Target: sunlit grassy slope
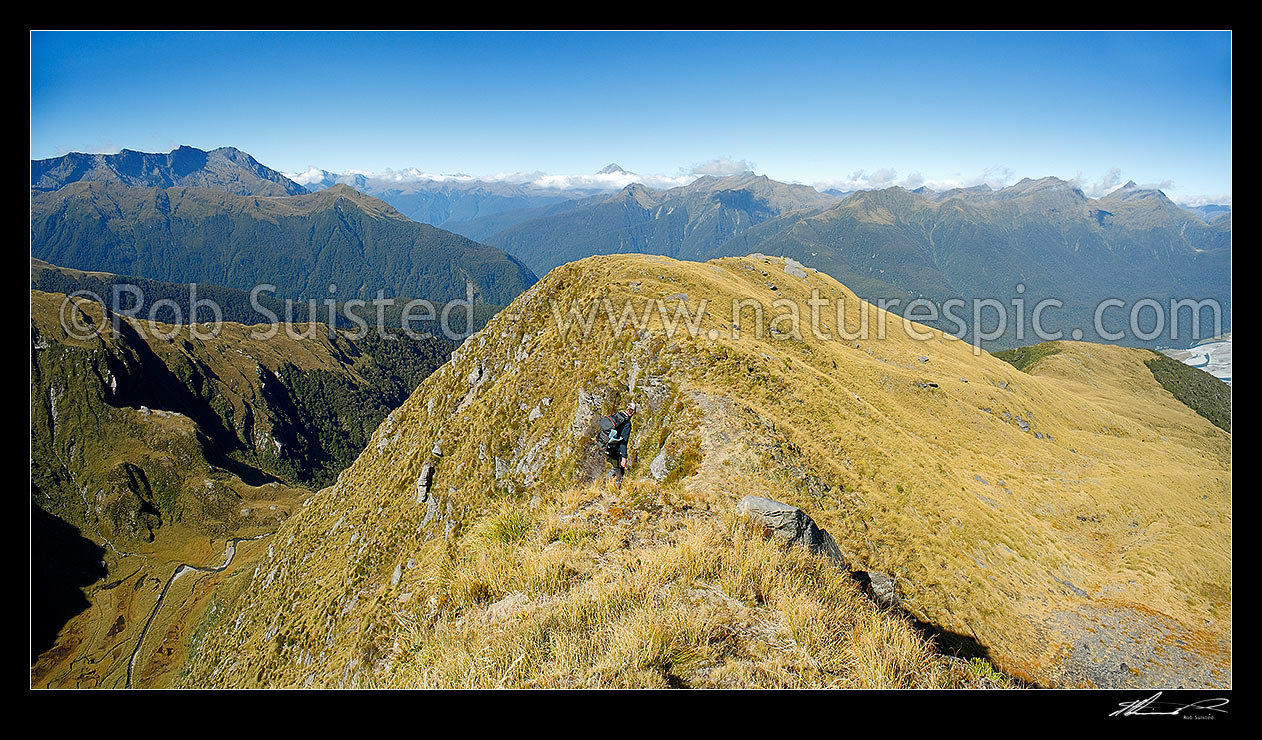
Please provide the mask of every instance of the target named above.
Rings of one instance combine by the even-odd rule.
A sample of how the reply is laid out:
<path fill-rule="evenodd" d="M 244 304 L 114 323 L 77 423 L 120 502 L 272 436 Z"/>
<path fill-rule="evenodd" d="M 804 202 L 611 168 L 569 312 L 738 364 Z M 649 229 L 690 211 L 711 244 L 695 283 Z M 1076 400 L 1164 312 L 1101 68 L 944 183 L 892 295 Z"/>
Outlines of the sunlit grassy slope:
<path fill-rule="evenodd" d="M 123 687 L 130 657 L 167 579 L 181 562 L 210 567 L 223 563 L 226 539 L 272 532 L 304 497 L 351 462 L 379 421 L 416 385 L 414 379 L 445 359 L 448 344 L 418 341 L 390 348 L 329 333 L 326 325 L 302 326 L 308 337 L 252 338 L 261 328 L 225 323 L 218 337 L 191 336 L 188 328 L 122 320 L 117 336 L 107 328 L 99 304 L 31 290 L 31 472 L 33 521 L 47 524 L 32 547 L 33 599 L 32 686 Z M 234 575 L 228 571 L 215 575 L 191 574 L 181 579 L 149 633 L 132 685 L 159 686 L 182 661 L 188 620 L 198 618 L 214 583 Z M 105 326 L 104 332 L 70 336 L 64 326 L 77 324 L 83 329 Z M 243 546 L 233 568 L 247 561 L 256 546 Z"/>
<path fill-rule="evenodd" d="M 834 340 L 814 339 L 807 328 L 811 291 L 845 304 L 847 331 L 859 330 L 860 301 L 831 277 L 759 256 L 694 263 L 634 255 L 588 258 L 554 270 L 470 340 L 382 424 L 357 462 L 283 525 L 270 557 L 231 603 L 224 603 L 196 639 L 184 685 L 941 686 L 970 682 L 895 613 L 877 611 L 829 561 L 778 549 L 745 528 L 732 513 L 735 502 L 751 493 L 798 505 L 835 536 L 851 567 L 893 575 L 912 615 L 979 644 L 1003 672 L 1043 685 L 1230 685 L 1230 436 L 1173 399 L 1143 363 L 1149 352 L 1069 342 L 1025 372 L 946 336 L 913 341 L 899 317 L 870 309 L 867 339 L 841 340 L 832 307 L 821 322 Z M 647 327 L 612 330 L 603 318 L 586 337 L 574 324 L 561 331 L 553 313 L 605 297 L 641 312 L 648 300 L 663 299 L 668 319 L 682 298 L 694 312 L 710 301 L 695 338 L 682 327 L 671 337 L 651 304 Z M 633 398 L 643 405 L 633 435 L 632 481 L 618 492 L 597 481 L 602 461 L 592 449 L 593 419 Z M 732 298 L 757 298 L 765 307 L 761 340 L 752 308 L 738 318 L 742 338 L 733 336 Z M 778 315 L 777 298 L 801 306 L 804 334 L 798 340 Z"/>

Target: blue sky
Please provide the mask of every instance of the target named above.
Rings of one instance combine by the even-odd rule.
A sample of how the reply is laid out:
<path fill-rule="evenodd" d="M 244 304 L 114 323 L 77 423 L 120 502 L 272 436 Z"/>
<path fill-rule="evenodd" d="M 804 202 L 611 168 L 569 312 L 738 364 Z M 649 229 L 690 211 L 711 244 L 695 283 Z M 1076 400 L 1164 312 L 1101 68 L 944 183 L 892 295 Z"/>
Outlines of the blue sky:
<path fill-rule="evenodd" d="M 1231 191 L 1231 34 L 635 33 L 271 34 L 33 33 L 31 39 L 31 158 L 47 158 L 74 151 L 168 151 L 176 145 L 239 147 L 275 169 L 297 174 L 312 165 L 333 171 L 417 168 L 423 172 L 486 175 L 508 172 L 590 173 L 613 161 L 634 172 L 680 177 L 695 171 L 750 168 L 777 179 L 835 186 L 1000 183 L 1048 175 L 1079 179 L 1090 192 L 1126 181 L 1162 185 L 1176 200 L 1229 200 Z"/>

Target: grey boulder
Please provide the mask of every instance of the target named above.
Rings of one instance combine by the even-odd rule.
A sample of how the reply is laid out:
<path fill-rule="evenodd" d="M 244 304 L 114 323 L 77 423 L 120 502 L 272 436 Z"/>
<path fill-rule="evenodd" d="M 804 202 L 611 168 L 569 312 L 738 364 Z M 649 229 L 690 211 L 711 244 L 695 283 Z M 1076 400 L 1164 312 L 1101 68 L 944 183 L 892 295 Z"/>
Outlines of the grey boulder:
<path fill-rule="evenodd" d="M 854 570 L 850 568 L 832 536 L 816 525 L 809 515 L 796 507 L 766 498 L 746 495 L 736 506 L 736 514 L 764 528 L 765 535 L 791 546 L 806 547 L 816 554 L 827 556 L 848 572 L 873 601 L 884 608 L 902 608 L 903 600 L 896 579 L 892 576 L 876 571 Z"/>
<path fill-rule="evenodd" d="M 766 535 L 792 546 L 806 547 L 816 554 L 825 555 L 845 567 L 845 561 L 834 539 L 825 531 L 817 526 L 808 514 L 795 507 L 766 498 L 746 495 L 736 506 L 737 514 L 764 528 Z"/>

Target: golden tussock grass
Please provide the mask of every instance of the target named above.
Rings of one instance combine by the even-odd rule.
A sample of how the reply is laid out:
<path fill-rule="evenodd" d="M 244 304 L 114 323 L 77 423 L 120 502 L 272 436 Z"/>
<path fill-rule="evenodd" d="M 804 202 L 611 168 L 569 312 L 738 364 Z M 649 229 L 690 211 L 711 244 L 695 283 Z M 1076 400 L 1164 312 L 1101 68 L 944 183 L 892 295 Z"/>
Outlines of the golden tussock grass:
<path fill-rule="evenodd" d="M 406 607 L 397 613 L 401 628 L 385 658 L 384 686 L 459 687 L 720 687 L 729 686 L 882 688 L 963 686 L 971 680 L 965 663 L 939 654 L 907 618 L 869 603 L 844 571 L 828 560 L 765 540 L 732 515 L 699 514 L 679 506 L 681 491 L 649 481 L 635 481 L 618 490 L 604 485 L 563 490 L 528 515 L 512 509 L 485 517 L 450 557 L 418 580 L 427 585 L 409 598 L 428 607 L 420 613 Z"/>

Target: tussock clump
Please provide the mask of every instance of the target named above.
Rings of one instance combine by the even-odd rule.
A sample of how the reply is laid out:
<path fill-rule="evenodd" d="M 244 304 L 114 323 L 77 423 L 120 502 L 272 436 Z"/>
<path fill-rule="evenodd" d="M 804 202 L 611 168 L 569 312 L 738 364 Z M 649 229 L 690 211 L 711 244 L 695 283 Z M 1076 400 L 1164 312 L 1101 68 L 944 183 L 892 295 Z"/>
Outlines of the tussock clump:
<path fill-rule="evenodd" d="M 380 675 L 386 686 L 675 687 L 679 686 L 882 687 L 949 687 L 969 685 L 964 663 L 941 654 L 903 616 L 879 610 L 860 593 L 846 573 L 829 560 L 777 546 L 732 517 L 690 514 L 669 504 L 653 521 L 631 515 L 645 499 L 677 500 L 670 486 L 640 482 L 617 495 L 601 487 L 581 489 L 582 499 L 600 497 L 606 506 L 579 525 L 557 523 L 558 512 L 551 512 L 553 527 L 516 539 L 510 547 L 488 538 L 439 571 L 458 574 L 450 583 L 435 577 L 433 594 L 415 593 L 412 600 L 439 606 L 424 620 L 405 607 L 396 618 L 403 627 Z M 564 539 L 557 532 L 601 532 Z"/>

